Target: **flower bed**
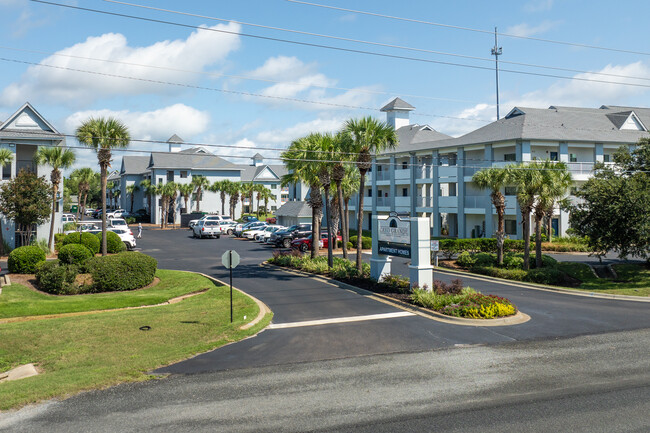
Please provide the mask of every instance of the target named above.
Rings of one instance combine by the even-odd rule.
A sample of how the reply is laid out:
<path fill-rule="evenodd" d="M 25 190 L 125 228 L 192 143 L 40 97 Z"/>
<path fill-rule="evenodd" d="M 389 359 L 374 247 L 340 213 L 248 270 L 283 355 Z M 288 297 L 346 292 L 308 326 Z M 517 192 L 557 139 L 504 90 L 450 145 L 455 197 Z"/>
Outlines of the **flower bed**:
<path fill-rule="evenodd" d="M 484 295 L 469 287 L 464 287 L 460 279 L 453 280 L 451 284 L 436 280 L 430 290 L 426 287 L 411 287 L 408 278 L 397 275 L 391 275 L 378 282 L 370 278 L 370 266 L 364 262 L 362 273 L 358 272 L 355 263 L 335 256 L 333 268 L 329 269 L 327 265 L 327 257 L 320 256 L 313 259 L 308 255 L 301 255 L 297 250 L 287 253 L 276 251 L 268 262 L 277 265 L 316 274 L 325 275 L 337 280 L 371 291 L 378 293 L 450 316 L 477 319 L 490 319 L 514 315 L 519 310 L 507 299 L 492 295 Z"/>

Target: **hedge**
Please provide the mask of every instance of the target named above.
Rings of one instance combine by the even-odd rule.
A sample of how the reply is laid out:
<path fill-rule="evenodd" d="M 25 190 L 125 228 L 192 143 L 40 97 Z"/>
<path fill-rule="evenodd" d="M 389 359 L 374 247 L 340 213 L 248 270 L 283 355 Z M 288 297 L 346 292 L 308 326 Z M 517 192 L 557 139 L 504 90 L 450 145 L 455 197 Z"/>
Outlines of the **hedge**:
<path fill-rule="evenodd" d="M 496 238 L 469 238 L 467 239 L 443 239 L 439 241 L 440 251 L 448 258 L 465 251 L 472 252 L 483 252 L 496 253 L 497 249 Z M 511 252 L 520 252 L 524 250 L 524 241 L 520 240 L 504 239 L 504 251 Z"/>
<path fill-rule="evenodd" d="M 100 252 L 100 241 L 98 241 L 96 236 L 90 233 L 86 232 L 82 232 L 80 236 L 80 244 L 84 246 L 94 255 Z"/>
<path fill-rule="evenodd" d="M 93 281 L 93 286 L 94 290 L 100 292 L 134 290 L 145 286 L 149 284 L 153 281 L 157 266 L 157 261 L 153 258 L 140 252 L 123 252 L 115 255 L 94 257 L 86 261 L 83 267 L 86 272 L 91 274 Z"/>
<path fill-rule="evenodd" d="M 106 236 L 107 234 L 107 253 L 112 254 L 120 253 L 126 250 L 126 246 L 124 243 L 116 233 L 107 230 Z M 102 234 L 98 232 L 95 236 L 98 240 L 101 246 L 101 238 Z"/>
<path fill-rule="evenodd" d="M 87 247 L 81 244 L 69 244 L 61 247 L 58 254 L 58 258 L 61 263 L 68 264 L 81 264 L 94 255 Z"/>
<path fill-rule="evenodd" d="M 65 237 L 62 242 L 63 245 L 73 244 L 77 244 L 81 243 L 80 240 L 81 233 L 77 232 L 73 232 L 65 236 Z"/>
<path fill-rule="evenodd" d="M 362 236 L 362 249 L 371 249 L 372 247 L 372 238 L 370 237 Z M 357 241 L 358 237 L 356 236 L 351 236 L 350 238 L 350 242 L 353 246 L 355 249 L 357 245 Z"/>
<path fill-rule="evenodd" d="M 9 255 L 8 260 L 8 268 L 10 273 L 27 274 L 31 274 L 35 273 L 37 265 L 42 262 L 45 262 L 46 256 L 43 250 L 37 246 L 25 246 L 14 249 Z"/>
<path fill-rule="evenodd" d="M 36 279 L 41 290 L 53 294 L 75 294 L 81 291 L 74 283 L 79 270 L 76 265 L 63 265 L 58 261 L 50 261 L 39 264 L 36 273 Z M 78 246 L 85 249 L 83 246 L 74 244 L 70 246 Z"/>

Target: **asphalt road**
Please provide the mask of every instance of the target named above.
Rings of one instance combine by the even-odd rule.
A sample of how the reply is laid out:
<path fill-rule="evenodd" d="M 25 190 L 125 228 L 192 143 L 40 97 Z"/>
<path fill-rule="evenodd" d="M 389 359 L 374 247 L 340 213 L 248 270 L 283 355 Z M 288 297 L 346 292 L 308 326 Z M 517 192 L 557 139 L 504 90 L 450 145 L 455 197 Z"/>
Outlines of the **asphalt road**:
<path fill-rule="evenodd" d="M 163 380 L 117 386 L 107 390 L 84 393 L 61 402 L 53 402 L 9 414 L 0 415 L 0 431 L 23 432 L 201 432 L 205 431 L 254 432 L 278 431 L 297 432 L 317 431 L 364 432 L 475 432 L 498 431 L 541 432 L 648 432 L 650 428 L 649 329 L 593 336 L 456 348 L 445 350 L 383 355 L 225 371 L 195 375 L 175 375 Z"/>

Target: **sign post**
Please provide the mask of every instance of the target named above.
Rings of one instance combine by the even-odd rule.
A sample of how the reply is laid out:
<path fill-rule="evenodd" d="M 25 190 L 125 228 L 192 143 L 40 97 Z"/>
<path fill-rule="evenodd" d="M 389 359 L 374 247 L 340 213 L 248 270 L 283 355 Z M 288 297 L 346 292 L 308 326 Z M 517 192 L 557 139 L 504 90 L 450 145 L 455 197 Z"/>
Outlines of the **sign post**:
<path fill-rule="evenodd" d="M 240 262 L 240 257 L 236 251 L 232 250 L 227 250 L 222 256 L 222 263 L 225 267 L 229 269 L 230 281 L 230 318 L 231 324 L 233 321 L 233 301 L 232 278 L 232 271 Z"/>

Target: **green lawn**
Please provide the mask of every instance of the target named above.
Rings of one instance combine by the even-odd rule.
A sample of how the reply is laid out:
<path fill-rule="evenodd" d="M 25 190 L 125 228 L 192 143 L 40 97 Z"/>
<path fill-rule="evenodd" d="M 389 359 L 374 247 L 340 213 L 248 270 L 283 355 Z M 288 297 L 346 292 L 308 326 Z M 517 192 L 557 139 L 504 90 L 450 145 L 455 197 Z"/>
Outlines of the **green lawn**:
<path fill-rule="evenodd" d="M 49 313 L 92 310 L 138 304 L 153 303 L 203 288 L 210 288 L 207 292 L 186 299 L 176 304 L 141 309 L 123 310 L 94 314 L 0 324 L 0 372 L 25 363 L 35 363 L 42 372 L 40 375 L 16 381 L 0 383 L 0 411 L 55 397 L 66 397 L 84 390 L 107 387 L 123 382 L 142 381 L 152 377 L 146 373 L 159 367 L 255 334 L 269 323 L 273 314 L 268 314 L 260 323 L 247 331 L 238 328 L 257 316 L 259 309 L 253 299 L 234 291 L 234 323 L 230 324 L 229 289 L 224 286 L 217 286 L 202 276 L 172 271 L 158 271 L 162 282 L 147 295 L 138 296 L 137 292 L 88 295 L 56 298 L 25 296 L 27 288 L 4 287 L 0 299 L 5 303 L 5 296 L 24 303 L 23 307 L 14 309 L 14 314 L 23 315 L 45 310 Z M 152 328 L 148 331 L 139 330 L 144 324 Z M 74 298 L 86 299 L 75 304 Z M 41 302 L 49 307 L 38 308 Z"/>
<path fill-rule="evenodd" d="M 163 303 L 169 299 L 205 289 L 212 286 L 211 282 L 205 278 L 199 279 L 193 274 L 162 270 L 158 270 L 156 276 L 161 279 L 160 283 L 153 287 L 139 290 L 123 292 L 113 292 L 67 296 L 57 296 L 35 291 L 18 284 L 3 287 L 0 297 L 0 318 L 4 318 L 65 313 L 98 310 L 103 310 Z M 167 277 L 174 275 L 172 279 Z"/>
<path fill-rule="evenodd" d="M 650 268 L 641 265 L 633 264 L 617 264 L 612 266 L 618 277 L 616 281 L 596 278 L 586 264 L 582 263 L 561 263 L 557 266 L 563 271 L 583 282 L 577 289 L 593 292 L 623 295 L 642 296 L 650 296 Z"/>

